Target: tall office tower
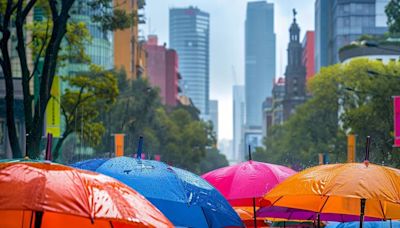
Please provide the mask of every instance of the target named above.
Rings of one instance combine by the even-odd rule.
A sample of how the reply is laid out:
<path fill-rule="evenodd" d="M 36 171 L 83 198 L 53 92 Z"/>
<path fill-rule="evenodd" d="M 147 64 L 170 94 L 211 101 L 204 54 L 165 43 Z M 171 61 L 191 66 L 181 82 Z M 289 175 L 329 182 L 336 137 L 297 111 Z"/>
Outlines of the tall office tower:
<path fill-rule="evenodd" d="M 362 35 L 382 35 L 387 31 L 386 22 L 387 19 L 385 15 L 384 9 L 389 0 L 316 0 L 315 5 L 315 46 L 316 73 L 320 70 L 321 67 L 337 63 L 339 62 L 338 51 L 339 53 L 340 48 L 358 39 Z"/>
<path fill-rule="evenodd" d="M 244 158 L 244 153 L 241 147 L 242 134 L 242 130 L 245 123 L 245 95 L 244 86 L 242 85 L 234 85 L 233 88 L 233 156 L 235 160 L 239 162 L 243 160 Z"/>
<path fill-rule="evenodd" d="M 217 139 L 218 141 L 218 113 L 219 111 L 218 100 L 210 100 L 209 103 L 209 111 L 210 121 L 212 122 L 213 126 L 213 130 L 215 133 Z"/>
<path fill-rule="evenodd" d="M 294 16 L 293 22 L 289 30 L 290 39 L 287 50 L 288 60 L 285 73 L 285 94 L 283 102 L 283 117 L 285 121 L 295 112 L 296 106 L 305 102 L 306 96 L 306 69 L 303 63 L 302 58 L 303 50 L 302 45 L 299 40 L 300 34 L 300 29 L 295 18 L 296 12 L 297 11 L 293 10 Z"/>
<path fill-rule="evenodd" d="M 209 14 L 193 6 L 186 8 L 171 8 L 169 12 L 169 46 L 177 51 L 179 58 L 179 70 L 182 76 L 182 79 L 180 83 L 183 94 L 189 97 L 200 111 L 202 117 L 209 115 Z"/>
<path fill-rule="evenodd" d="M 245 24 L 245 75 L 246 119 L 246 125 L 250 127 L 261 127 L 262 123 L 262 104 L 266 97 L 271 95 L 275 74 L 275 44 L 274 21 L 274 5 L 265 1 L 247 2 L 247 12 Z"/>

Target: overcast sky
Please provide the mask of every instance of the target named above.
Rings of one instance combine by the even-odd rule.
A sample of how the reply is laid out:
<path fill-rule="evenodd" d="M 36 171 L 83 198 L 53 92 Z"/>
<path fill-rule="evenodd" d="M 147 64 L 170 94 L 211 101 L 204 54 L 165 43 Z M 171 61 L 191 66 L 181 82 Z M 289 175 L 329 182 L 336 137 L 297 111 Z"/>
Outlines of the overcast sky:
<path fill-rule="evenodd" d="M 142 25 L 142 35 L 154 34 L 158 35 L 160 44 L 166 42 L 168 47 L 169 34 L 168 29 L 169 25 L 168 22 L 169 8 L 178 7 L 197 6 L 200 10 L 210 13 L 210 98 L 215 99 L 219 101 L 219 139 L 232 139 L 232 86 L 235 84 L 244 84 L 244 25 L 246 13 L 246 5 L 248 1 L 244 0 L 146 0 L 145 15 L 147 19 L 145 25 Z M 276 72 L 278 77 L 283 75 L 287 60 L 286 51 L 289 36 L 288 30 L 293 18 L 291 9 L 296 8 L 297 12 L 297 21 L 301 29 L 301 40 L 306 30 L 314 30 L 314 4 L 315 0 L 268 0 L 266 1 L 274 3 L 275 13 L 275 32 L 277 37 L 276 50 Z"/>

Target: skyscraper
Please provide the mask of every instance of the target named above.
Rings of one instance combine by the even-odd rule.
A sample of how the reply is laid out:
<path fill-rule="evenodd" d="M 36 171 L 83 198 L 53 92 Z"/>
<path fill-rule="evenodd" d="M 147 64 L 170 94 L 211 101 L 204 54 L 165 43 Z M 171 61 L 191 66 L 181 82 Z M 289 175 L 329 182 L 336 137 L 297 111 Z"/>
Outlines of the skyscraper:
<path fill-rule="evenodd" d="M 218 140 L 218 108 L 219 108 L 218 104 L 218 100 L 210 100 L 209 103 L 209 111 L 210 119 L 213 125 L 213 131 L 215 132 L 217 140 Z"/>
<path fill-rule="evenodd" d="M 233 88 L 233 156 L 235 160 L 241 162 L 244 158 L 244 156 L 243 151 L 241 147 L 242 133 L 243 126 L 245 123 L 245 95 L 244 86 L 242 85 L 234 85 Z"/>
<path fill-rule="evenodd" d="M 195 106 L 200 110 L 201 116 L 209 115 L 209 14 L 193 6 L 186 8 L 171 8 L 169 12 L 169 39 L 170 47 L 177 51 L 179 58 L 179 68 L 181 75 L 182 73 L 181 87 L 183 94 L 191 98 Z"/>
<path fill-rule="evenodd" d="M 247 11 L 245 25 L 245 81 L 246 113 L 246 125 L 253 127 L 261 127 L 262 123 L 262 104 L 266 97 L 271 95 L 272 87 L 274 82 L 275 72 L 275 44 L 274 21 L 274 5 L 265 1 L 247 2 Z"/>
<path fill-rule="evenodd" d="M 321 67 L 337 63 L 339 62 L 339 58 L 338 53 L 340 48 L 356 40 L 362 35 L 366 34 L 371 35 L 382 35 L 387 31 L 386 22 L 386 17 L 384 11 L 384 7 L 390 0 L 315 0 L 315 37 L 316 45 L 315 49 L 316 71 L 317 73 Z"/>

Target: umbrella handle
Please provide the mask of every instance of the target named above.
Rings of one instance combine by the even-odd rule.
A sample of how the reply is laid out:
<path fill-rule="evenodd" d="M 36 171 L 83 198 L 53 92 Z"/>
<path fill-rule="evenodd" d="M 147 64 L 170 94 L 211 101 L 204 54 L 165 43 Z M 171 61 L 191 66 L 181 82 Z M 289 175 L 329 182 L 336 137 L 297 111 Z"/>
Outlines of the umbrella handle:
<path fill-rule="evenodd" d="M 361 202 L 360 213 L 360 223 L 359 227 L 362 228 L 363 226 L 364 219 L 365 209 L 366 199 L 361 199 L 360 204 Z"/>

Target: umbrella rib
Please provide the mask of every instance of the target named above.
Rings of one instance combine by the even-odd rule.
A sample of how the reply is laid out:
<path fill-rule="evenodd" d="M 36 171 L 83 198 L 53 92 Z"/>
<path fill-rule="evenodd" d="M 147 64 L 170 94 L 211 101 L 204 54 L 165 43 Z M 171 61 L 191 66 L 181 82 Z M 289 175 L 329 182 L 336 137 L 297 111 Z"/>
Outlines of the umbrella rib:
<path fill-rule="evenodd" d="M 274 206 L 276 202 L 277 203 L 283 196 L 281 196 L 271 204 L 270 207 Z"/>
<path fill-rule="evenodd" d="M 383 208 L 381 200 L 379 200 L 379 204 L 382 212 L 382 217 L 383 215 L 384 220 L 386 220 L 386 218 Z"/>
<path fill-rule="evenodd" d="M 319 213 L 322 213 L 322 211 L 326 204 L 329 198 L 329 196 L 327 196 L 327 198 L 322 206 L 319 211 Z"/>

